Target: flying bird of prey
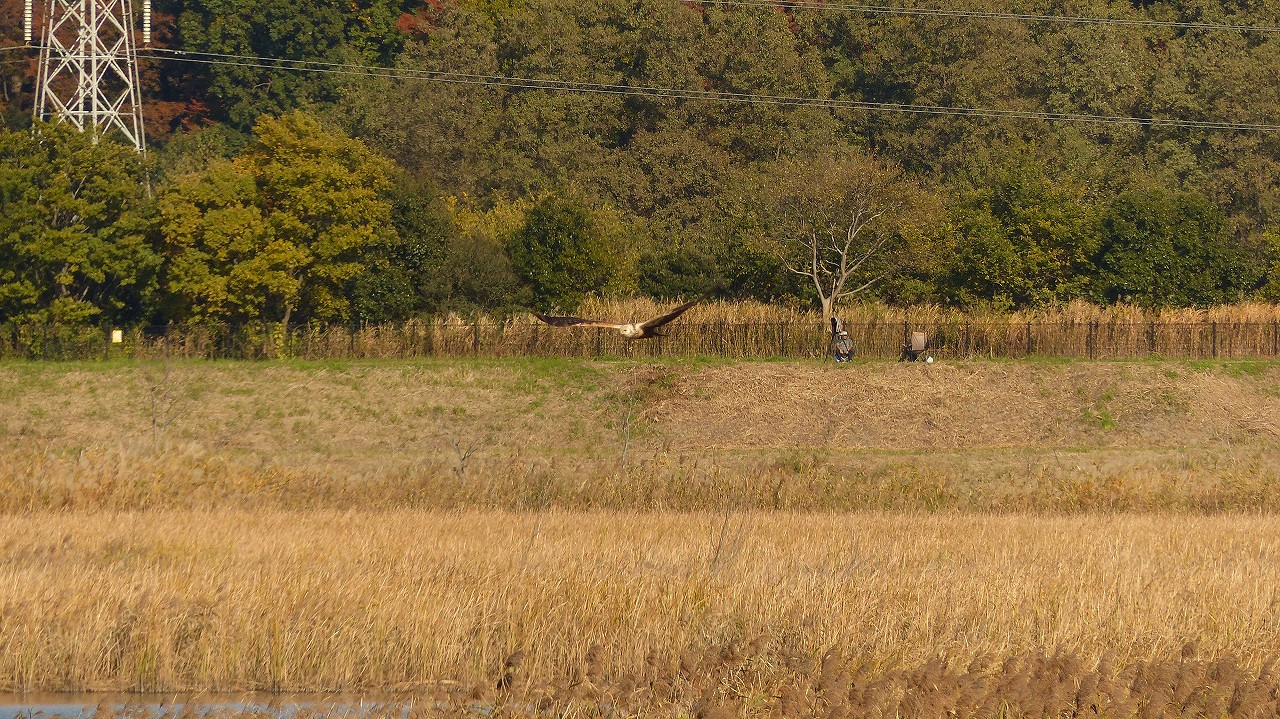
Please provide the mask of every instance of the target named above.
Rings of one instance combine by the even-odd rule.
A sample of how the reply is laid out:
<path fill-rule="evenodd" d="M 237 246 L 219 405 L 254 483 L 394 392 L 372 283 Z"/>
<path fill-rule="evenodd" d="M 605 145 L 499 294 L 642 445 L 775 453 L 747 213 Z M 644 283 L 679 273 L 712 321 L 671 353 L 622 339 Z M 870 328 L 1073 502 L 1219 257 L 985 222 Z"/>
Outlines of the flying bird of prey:
<path fill-rule="evenodd" d="M 699 302 L 695 300 L 683 304 L 660 316 L 643 322 L 623 323 L 614 323 L 568 316 L 549 316 L 533 312 L 534 316 L 547 324 L 558 327 L 578 326 L 607 328 L 616 330 L 625 338 L 633 340 L 650 338 L 661 335 L 660 328 L 674 320 Z"/>

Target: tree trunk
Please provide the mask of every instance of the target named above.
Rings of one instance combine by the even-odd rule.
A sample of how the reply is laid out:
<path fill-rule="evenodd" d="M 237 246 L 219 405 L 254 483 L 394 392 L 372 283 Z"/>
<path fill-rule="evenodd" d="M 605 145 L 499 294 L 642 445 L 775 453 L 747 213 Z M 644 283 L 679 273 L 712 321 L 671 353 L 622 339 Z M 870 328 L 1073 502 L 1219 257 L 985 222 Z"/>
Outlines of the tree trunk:
<path fill-rule="evenodd" d="M 835 312 L 834 297 L 824 297 L 820 295 L 821 307 L 822 305 L 823 322 L 824 326 L 829 327 L 831 323 L 831 319 L 835 316 Z"/>
<path fill-rule="evenodd" d="M 283 338 L 287 338 L 288 336 L 289 321 L 291 317 L 292 308 L 291 305 L 286 305 L 282 321 Z M 273 343 L 269 333 L 268 334 L 267 341 Z M 273 345 L 272 355 L 275 354 Z"/>

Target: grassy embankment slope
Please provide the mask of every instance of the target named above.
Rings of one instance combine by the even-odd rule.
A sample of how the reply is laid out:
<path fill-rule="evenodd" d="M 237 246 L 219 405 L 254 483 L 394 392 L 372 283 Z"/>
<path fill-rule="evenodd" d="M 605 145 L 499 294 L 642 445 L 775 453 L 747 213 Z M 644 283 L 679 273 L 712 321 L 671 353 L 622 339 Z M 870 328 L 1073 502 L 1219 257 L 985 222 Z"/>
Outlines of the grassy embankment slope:
<path fill-rule="evenodd" d="M 662 509 L 925 509 L 1026 510 L 1133 509 L 1252 509 L 1280 507 L 1276 442 L 1280 429 L 1280 365 L 1260 363 L 1120 362 L 969 362 L 932 365 L 684 362 L 653 364 L 551 360 L 453 361 L 291 364 L 215 363 L 80 365 L 7 364 L 0 368 L 1 508 L 190 506 L 359 507 L 377 506 Z"/>
<path fill-rule="evenodd" d="M 1001 705 L 1025 708 L 1104 706 L 1123 717 L 1151 704 L 1154 716 L 1213 715 L 1215 705 L 1274 709 L 1276 678 L 1260 670 L 1280 638 L 1280 519 L 1251 510 L 1275 508 L 1280 366 L 1261 364 L 976 362 L 951 365 L 467 361 L 414 363 L 264 364 L 78 365 L 13 364 L 0 369 L 4 458 L 0 468 L 0 688 L 413 689 L 492 702 L 508 656 L 523 650 L 507 686 L 523 707 L 543 697 L 588 713 L 602 701 L 638 713 L 806 714 L 945 716 L 942 707 Z"/>

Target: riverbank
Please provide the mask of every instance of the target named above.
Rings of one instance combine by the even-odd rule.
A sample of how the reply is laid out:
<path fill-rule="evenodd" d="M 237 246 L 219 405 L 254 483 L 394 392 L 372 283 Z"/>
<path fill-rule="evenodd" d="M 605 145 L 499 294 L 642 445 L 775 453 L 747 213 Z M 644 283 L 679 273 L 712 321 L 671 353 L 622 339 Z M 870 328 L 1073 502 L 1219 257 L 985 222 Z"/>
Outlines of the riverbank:
<path fill-rule="evenodd" d="M 842 366 L 812 362 L 642 362 L 521 359 L 302 363 L 202 362 L 87 364 L 0 363 L 0 511 L 226 507 L 312 509 L 471 508 L 690 511 L 722 510 L 1052 512 L 1141 511 L 1272 511 L 1280 508 L 1280 364 L 1250 362 L 942 362 L 926 365 L 873 362 Z"/>

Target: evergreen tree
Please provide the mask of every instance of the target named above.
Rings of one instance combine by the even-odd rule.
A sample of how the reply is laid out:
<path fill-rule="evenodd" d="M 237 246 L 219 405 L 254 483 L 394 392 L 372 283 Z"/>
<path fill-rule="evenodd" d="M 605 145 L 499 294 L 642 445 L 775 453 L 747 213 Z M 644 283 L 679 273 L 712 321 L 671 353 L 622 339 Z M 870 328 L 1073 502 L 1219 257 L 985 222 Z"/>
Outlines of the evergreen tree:
<path fill-rule="evenodd" d="M 144 320 L 152 306 L 161 258 L 153 248 L 148 235 L 150 206 L 146 171 L 138 151 L 108 138 L 97 140 L 67 124 L 40 125 L 33 131 L 0 131 L 0 320 L 51 322 L 81 322 L 105 318 L 118 323 Z"/>

